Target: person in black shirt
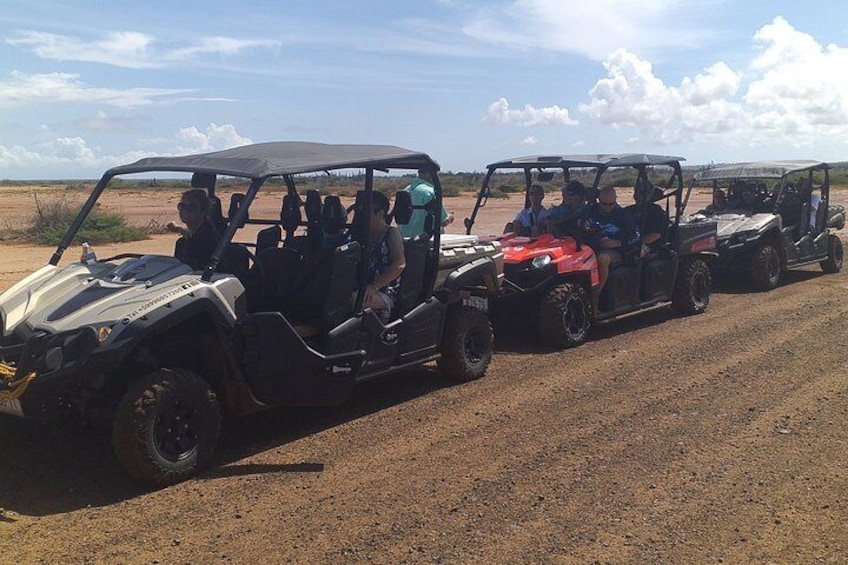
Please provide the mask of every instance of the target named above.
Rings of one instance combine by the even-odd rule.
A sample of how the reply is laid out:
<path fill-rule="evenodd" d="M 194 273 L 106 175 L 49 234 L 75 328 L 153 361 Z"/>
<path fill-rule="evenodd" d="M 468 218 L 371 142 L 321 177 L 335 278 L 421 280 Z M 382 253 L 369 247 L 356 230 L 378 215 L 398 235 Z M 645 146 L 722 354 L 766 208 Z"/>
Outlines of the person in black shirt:
<path fill-rule="evenodd" d="M 643 234 L 641 256 L 645 256 L 651 251 L 657 249 L 663 242 L 668 226 L 668 216 L 664 209 L 653 201 L 644 202 L 646 196 L 654 197 L 658 191 L 661 196 L 661 192 L 650 184 L 645 189 L 635 188 L 633 195 L 635 204 L 629 206 L 625 209 L 633 218 L 636 225 Z M 643 226 L 642 219 L 643 212 L 645 216 Z"/>
<path fill-rule="evenodd" d="M 209 207 L 209 200 L 205 190 L 195 189 L 183 193 L 177 207 L 180 219 L 184 223 L 185 228 L 173 222 L 166 224 L 166 229 L 182 236 L 177 242 L 175 248 L 175 257 L 195 270 L 200 270 L 207 265 L 218 243 L 220 236 L 210 222 L 207 221 L 207 214 Z"/>

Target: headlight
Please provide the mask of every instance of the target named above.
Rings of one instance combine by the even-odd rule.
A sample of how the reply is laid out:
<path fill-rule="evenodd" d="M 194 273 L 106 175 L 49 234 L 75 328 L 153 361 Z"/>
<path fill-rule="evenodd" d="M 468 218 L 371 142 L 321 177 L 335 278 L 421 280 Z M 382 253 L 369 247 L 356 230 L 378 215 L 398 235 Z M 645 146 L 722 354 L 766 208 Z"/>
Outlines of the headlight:
<path fill-rule="evenodd" d="M 539 256 L 532 259 L 531 264 L 533 268 L 540 269 L 546 266 L 551 263 L 551 258 L 547 255 L 542 255 L 544 256 Z"/>
<path fill-rule="evenodd" d="M 743 243 L 748 239 L 752 232 L 741 232 L 735 234 L 729 238 L 729 245 L 735 245 Z"/>

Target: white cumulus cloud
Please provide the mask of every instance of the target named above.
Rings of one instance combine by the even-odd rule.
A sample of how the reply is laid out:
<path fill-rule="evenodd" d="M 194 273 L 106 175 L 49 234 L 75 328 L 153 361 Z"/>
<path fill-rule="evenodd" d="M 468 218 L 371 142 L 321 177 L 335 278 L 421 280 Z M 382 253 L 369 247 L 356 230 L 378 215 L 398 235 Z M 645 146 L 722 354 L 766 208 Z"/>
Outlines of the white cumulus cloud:
<path fill-rule="evenodd" d="M 522 109 L 510 109 L 508 100 L 502 97 L 490 105 L 483 119 L 484 123 L 497 124 L 514 124 L 526 127 L 552 125 L 570 126 L 577 125 L 577 121 L 571 118 L 567 109 L 555 105 L 550 107 L 536 108 L 528 104 Z"/>
<path fill-rule="evenodd" d="M 755 145 L 770 144 L 777 140 L 794 147 L 809 146 L 817 140 L 841 138 L 848 134 L 848 74 L 839 71 L 848 67 L 848 48 L 832 45 L 822 46 L 811 36 L 795 29 L 783 18 L 778 17 L 758 30 L 753 38 L 751 58 L 744 71 L 735 71 L 722 61 L 701 70 L 696 76 L 683 78 L 679 85 L 671 85 L 655 74 L 651 63 L 623 49 L 616 50 L 604 60 L 607 77 L 598 80 L 590 91 L 590 99 L 579 106 L 579 111 L 600 124 L 616 128 L 632 127 L 638 131 L 640 140 L 669 144 L 712 137 Z"/>
<path fill-rule="evenodd" d="M 685 77 L 679 86 L 669 86 L 654 74 L 652 64 L 621 48 L 611 54 L 604 62 L 608 77 L 598 80 L 590 91 L 591 101 L 580 105 L 579 110 L 599 123 L 617 128 L 628 126 L 649 131 L 658 142 L 673 143 L 688 139 L 693 135 L 726 132 L 737 126 L 742 110 L 739 103 L 732 101 L 740 86 L 740 76 L 724 63 L 716 63 L 693 78 Z"/>
<path fill-rule="evenodd" d="M 21 177 L 34 178 L 44 178 L 30 172 L 35 171 L 51 170 L 60 167 L 66 169 L 70 166 L 76 170 L 85 170 L 89 176 L 96 175 L 111 167 L 136 161 L 143 157 L 185 154 L 221 150 L 235 146 L 252 143 L 251 139 L 240 135 L 232 124 L 219 125 L 211 124 L 201 130 L 193 126 L 180 129 L 172 137 L 156 140 L 158 151 L 144 151 L 133 149 L 119 153 L 106 153 L 98 146 L 91 146 L 83 137 L 61 137 L 29 147 L 0 144 L 0 166 L 12 175 L 8 178 L 15 178 L 15 171 L 25 171 Z M 148 144 L 149 140 L 139 140 L 138 145 Z"/>

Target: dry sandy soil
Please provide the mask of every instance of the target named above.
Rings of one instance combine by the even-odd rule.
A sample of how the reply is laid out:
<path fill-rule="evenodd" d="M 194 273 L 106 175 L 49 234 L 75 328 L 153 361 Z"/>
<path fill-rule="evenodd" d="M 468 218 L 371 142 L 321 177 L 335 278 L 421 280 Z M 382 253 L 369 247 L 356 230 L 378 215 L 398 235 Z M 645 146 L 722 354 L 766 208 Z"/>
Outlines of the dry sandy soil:
<path fill-rule="evenodd" d="M 270 411 L 227 426 L 217 466 L 198 478 L 163 490 L 145 490 L 127 480 L 113 459 L 107 435 L 80 429 L 53 430 L 0 415 L 0 563 L 669 563 L 848 563 L 848 383 L 847 274 L 825 275 L 813 268 L 788 273 L 782 286 L 767 294 L 748 293 L 744 287 L 718 287 L 705 315 L 677 319 L 663 308 L 594 329 L 587 345 L 557 353 L 530 344 L 527 336 L 499 333 L 496 354 L 485 379 L 452 387 L 431 366 L 359 387 L 350 401 L 336 408 Z M 2 289 L 48 259 L 51 249 L 3 244 Z M 153 202 L 125 194 L 123 210 L 133 218 L 167 220 L 176 196 L 160 193 Z M 0 195 L 5 218 L 28 216 L 33 197 L 11 191 Z M 159 236 L 130 247 L 168 253 L 174 238 Z M 500 201 L 492 206 L 491 230 L 497 230 L 515 204 Z M 447 202 L 463 218 L 471 199 L 458 198 Z"/>

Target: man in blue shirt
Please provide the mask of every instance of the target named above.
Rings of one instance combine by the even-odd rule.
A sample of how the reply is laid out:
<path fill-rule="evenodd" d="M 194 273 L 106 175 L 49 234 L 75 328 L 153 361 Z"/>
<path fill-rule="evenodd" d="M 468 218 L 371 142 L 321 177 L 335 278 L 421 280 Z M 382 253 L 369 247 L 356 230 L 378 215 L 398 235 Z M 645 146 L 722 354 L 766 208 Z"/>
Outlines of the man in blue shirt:
<path fill-rule="evenodd" d="M 418 169 L 417 175 L 409 185 L 403 189 L 411 194 L 411 202 L 413 206 L 423 206 L 435 198 L 435 190 L 432 183 L 433 181 L 431 171 L 424 169 Z M 405 237 L 413 237 L 425 231 L 425 223 L 428 213 L 422 209 L 415 209 L 412 213 L 410 220 L 406 225 L 399 225 L 400 233 Z M 453 222 L 454 218 L 453 214 L 448 214 L 442 205 L 440 220 L 440 227 L 443 232 L 443 228 Z"/>
<path fill-rule="evenodd" d="M 590 208 L 589 215 L 590 234 L 585 239 L 586 243 L 591 246 L 596 253 L 599 265 L 599 292 L 602 290 L 608 278 L 610 267 L 623 261 L 623 253 L 640 242 L 639 231 L 631 215 L 617 204 L 615 187 L 609 186 L 600 190 L 597 202 Z"/>

